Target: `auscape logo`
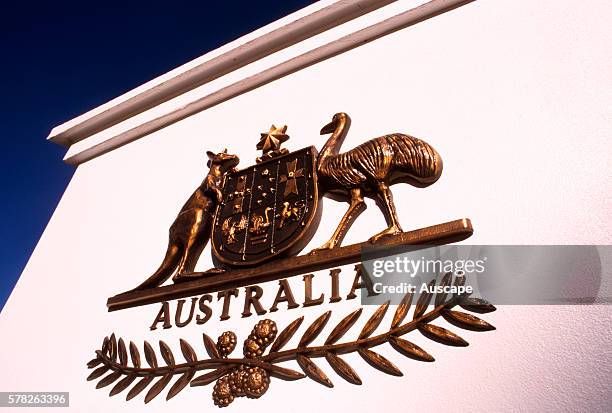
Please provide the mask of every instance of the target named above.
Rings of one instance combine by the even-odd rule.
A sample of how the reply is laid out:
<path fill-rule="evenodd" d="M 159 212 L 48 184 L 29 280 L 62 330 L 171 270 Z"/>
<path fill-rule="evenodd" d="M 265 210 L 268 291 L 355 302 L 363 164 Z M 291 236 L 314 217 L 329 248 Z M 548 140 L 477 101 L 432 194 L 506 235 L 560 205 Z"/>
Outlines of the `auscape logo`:
<path fill-rule="evenodd" d="M 376 296 L 373 280 L 362 262 L 362 251 L 369 248 L 369 258 L 382 258 L 422 245 L 440 245 L 469 238 L 473 231 L 467 218 L 404 232 L 399 222 L 390 187 L 401 182 L 423 188 L 436 182 L 442 174 L 442 161 L 438 152 L 424 140 L 398 133 L 381 136 L 345 152 L 339 151 L 351 125 L 347 113 L 337 113 L 321 130 L 322 135 L 331 134 L 320 151 L 311 146 L 292 152 L 280 146 L 289 138 L 286 127 L 273 126 L 262 135 L 257 147 L 262 153 L 254 165 L 238 170 L 239 158 L 225 150 L 219 153 L 207 152 L 209 172 L 184 205 L 171 227 L 167 251 L 158 269 L 136 288 L 108 298 L 109 312 L 158 302 L 158 309 L 149 328 L 162 334 L 168 329 L 200 325 L 213 329 L 213 300 L 220 308 L 218 322 L 229 323 L 233 314 L 245 317 L 320 305 L 355 299 L 359 293 Z M 224 407 L 241 397 L 256 399 L 266 394 L 274 379 L 289 380 L 311 379 L 330 388 L 334 384 L 314 360 L 324 358 L 338 376 L 352 384 L 361 384 L 361 378 L 341 355 L 357 352 L 368 365 L 390 375 L 402 376 L 400 369 L 373 349 L 387 343 L 399 353 L 416 361 L 431 362 L 435 359 L 425 350 L 402 337 L 416 330 L 429 339 L 451 346 L 467 346 L 467 342 L 456 334 L 431 322 L 441 317 L 459 328 L 484 332 L 495 328 L 474 315 L 453 309 L 458 306 L 471 312 L 486 313 L 496 309 L 486 301 L 469 297 L 463 275 L 440 269 L 444 274 L 428 283 L 423 291 L 404 291 L 388 325 L 382 324 L 392 303 L 387 301 L 377 306 L 360 328 L 356 341 L 344 338 L 355 327 L 363 312 L 362 306 L 335 322 L 329 332 L 323 333 L 333 316 L 329 309 L 302 327 L 304 316 L 297 317 L 281 329 L 272 318 L 258 320 L 239 346 L 238 334 L 230 330 L 220 332 L 216 340 L 204 332 L 202 341 L 208 357 L 200 358 L 188 340 L 180 339 L 181 362 L 167 343 L 160 339 L 158 352 L 146 340 L 142 347 L 110 334 L 87 366 L 92 370 L 87 380 L 99 380 L 96 389 L 111 386 L 110 397 L 126 391 L 127 401 L 147 390 L 143 400 L 148 403 L 170 386 L 165 399 L 170 400 L 187 387 L 212 385 L 213 404 Z M 375 199 L 389 226 L 362 243 L 342 246 L 342 240 L 357 217 L 365 210 L 364 196 Z M 312 251 L 299 255 L 312 238 L 320 222 L 324 194 L 349 204 L 330 240 Z M 210 239 L 214 267 L 204 272 L 194 272 L 196 263 Z M 314 290 L 315 271 L 329 271 L 325 290 Z M 278 281 L 275 291 L 266 294 L 260 283 Z M 262 304 L 263 296 L 275 298 L 267 308 Z M 300 371 L 287 367 L 287 361 L 296 361 Z M 356 263 L 352 273 L 338 267 Z M 231 356 L 237 347 L 242 347 L 242 357 Z M 349 280 L 350 288 L 341 289 L 341 280 Z M 299 304 L 293 292 L 304 292 Z M 424 270 L 411 266 L 413 273 Z M 295 336 L 298 345 L 289 345 Z"/>
<path fill-rule="evenodd" d="M 398 285 L 388 285 L 378 282 L 373 284 L 373 290 L 375 294 L 404 294 L 408 293 L 412 294 L 416 293 L 425 294 L 449 294 L 468 295 L 474 292 L 473 287 L 469 285 L 432 285 L 425 283 L 421 283 L 420 286 L 405 282 Z"/>

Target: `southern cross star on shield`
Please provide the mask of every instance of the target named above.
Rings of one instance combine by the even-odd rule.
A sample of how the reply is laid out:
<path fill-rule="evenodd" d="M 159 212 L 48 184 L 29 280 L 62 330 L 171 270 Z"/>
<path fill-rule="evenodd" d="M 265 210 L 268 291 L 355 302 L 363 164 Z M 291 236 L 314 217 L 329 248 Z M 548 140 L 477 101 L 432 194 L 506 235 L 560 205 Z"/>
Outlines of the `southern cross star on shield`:
<path fill-rule="evenodd" d="M 282 183 L 286 182 L 284 194 L 284 198 L 291 193 L 298 194 L 296 179 L 303 176 L 303 168 L 296 170 L 297 166 L 297 159 L 286 162 L 287 175 L 280 175 L 280 182 Z"/>

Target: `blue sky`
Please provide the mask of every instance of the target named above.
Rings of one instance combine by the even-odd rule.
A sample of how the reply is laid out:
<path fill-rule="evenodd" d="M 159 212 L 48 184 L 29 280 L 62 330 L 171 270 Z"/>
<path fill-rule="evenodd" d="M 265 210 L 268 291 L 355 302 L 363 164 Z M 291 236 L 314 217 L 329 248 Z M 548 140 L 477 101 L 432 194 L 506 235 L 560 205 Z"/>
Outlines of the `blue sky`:
<path fill-rule="evenodd" d="M 263 0 L 252 2 L 174 2 L 149 0 L 114 2 L 12 2 L 3 4 L 0 20 L 0 50 L 2 54 L 1 77 L 2 81 L 1 140 L 0 185 L 2 189 L 0 243 L 0 308 L 2 308 L 73 174 L 74 168 L 62 163 L 65 148 L 44 141 L 51 128 L 91 109 L 169 70 L 313 2 L 292 0 L 279 1 Z"/>

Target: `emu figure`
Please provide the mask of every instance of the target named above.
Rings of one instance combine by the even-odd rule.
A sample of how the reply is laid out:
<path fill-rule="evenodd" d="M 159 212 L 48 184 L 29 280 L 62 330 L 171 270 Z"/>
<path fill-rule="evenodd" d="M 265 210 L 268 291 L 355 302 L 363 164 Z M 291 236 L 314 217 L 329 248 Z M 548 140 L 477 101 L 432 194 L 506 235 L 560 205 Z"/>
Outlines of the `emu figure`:
<path fill-rule="evenodd" d="M 332 133 L 317 158 L 317 175 L 322 192 L 337 200 L 348 201 L 350 205 L 331 238 L 324 244 L 312 252 L 332 249 L 339 245 L 353 222 L 366 208 L 363 196 L 373 198 L 383 213 L 389 227 L 370 238 L 370 242 L 375 242 L 382 237 L 402 233 L 389 186 L 399 182 L 408 183 L 417 187 L 426 187 L 437 181 L 442 172 L 442 159 L 434 148 L 422 140 L 408 135 L 396 133 L 375 138 L 343 153 L 338 153 L 350 126 L 350 117 L 345 113 L 338 113 L 333 116 L 332 121 L 321 129 L 321 135 Z"/>

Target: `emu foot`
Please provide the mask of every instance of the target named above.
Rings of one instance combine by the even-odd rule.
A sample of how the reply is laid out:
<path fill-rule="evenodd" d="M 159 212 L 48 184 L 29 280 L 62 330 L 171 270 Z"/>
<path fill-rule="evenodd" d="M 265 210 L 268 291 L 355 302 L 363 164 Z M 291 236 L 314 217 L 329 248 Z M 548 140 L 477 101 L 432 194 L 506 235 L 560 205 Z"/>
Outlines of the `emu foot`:
<path fill-rule="evenodd" d="M 323 251 L 328 251 L 334 249 L 337 245 L 337 244 L 330 241 L 327 242 L 319 247 L 314 249 L 307 254 L 310 255 L 315 255 Z"/>
<path fill-rule="evenodd" d="M 379 233 L 373 236 L 368 240 L 372 243 L 373 243 L 377 242 L 380 238 L 388 236 L 391 236 L 399 234 L 403 232 L 400 226 L 398 225 L 392 225 Z"/>

